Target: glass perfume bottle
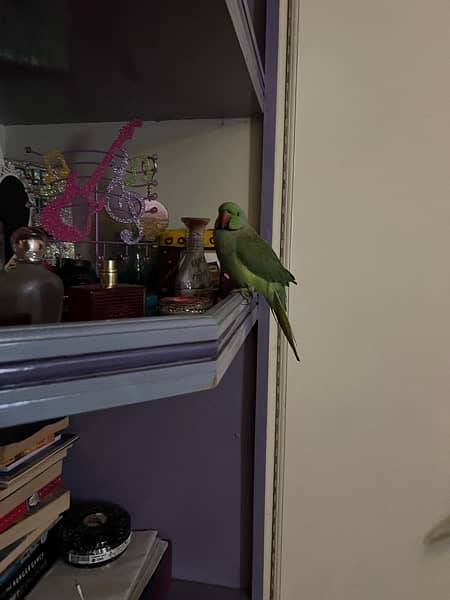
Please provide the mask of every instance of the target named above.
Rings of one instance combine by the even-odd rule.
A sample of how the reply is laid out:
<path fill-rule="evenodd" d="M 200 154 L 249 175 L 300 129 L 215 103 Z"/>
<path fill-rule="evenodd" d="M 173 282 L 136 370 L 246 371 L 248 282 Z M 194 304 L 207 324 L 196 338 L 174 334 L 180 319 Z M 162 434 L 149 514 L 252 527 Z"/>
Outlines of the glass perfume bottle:
<path fill-rule="evenodd" d="M 64 290 L 62 281 L 59 277 L 46 267 L 43 261 L 47 245 L 47 238 L 43 231 L 37 228 L 29 227 L 21 227 L 14 232 L 11 237 L 11 243 L 15 257 L 15 267 L 1 275 L 0 283 L 0 324 L 5 325 L 52 323 L 59 322 L 61 318 Z"/>
<path fill-rule="evenodd" d="M 211 306 L 213 302 L 213 293 L 211 285 L 211 277 L 204 251 L 204 237 L 206 225 L 210 222 L 208 218 L 197 218 L 185 217 L 181 219 L 188 229 L 188 238 L 186 251 L 180 262 L 178 273 L 175 282 L 175 293 L 177 296 L 192 297 L 201 297 L 209 300 Z"/>

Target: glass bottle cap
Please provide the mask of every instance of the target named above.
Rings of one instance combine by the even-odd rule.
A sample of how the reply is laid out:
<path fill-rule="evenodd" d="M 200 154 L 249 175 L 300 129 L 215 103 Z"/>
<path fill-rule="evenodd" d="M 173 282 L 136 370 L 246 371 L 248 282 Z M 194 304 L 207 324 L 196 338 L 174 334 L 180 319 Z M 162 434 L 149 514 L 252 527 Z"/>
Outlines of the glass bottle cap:
<path fill-rule="evenodd" d="M 41 229 L 34 227 L 20 227 L 12 233 L 10 240 L 11 240 L 11 244 L 18 262 L 33 263 L 40 263 L 44 258 L 47 246 L 48 239 L 46 235 Z"/>

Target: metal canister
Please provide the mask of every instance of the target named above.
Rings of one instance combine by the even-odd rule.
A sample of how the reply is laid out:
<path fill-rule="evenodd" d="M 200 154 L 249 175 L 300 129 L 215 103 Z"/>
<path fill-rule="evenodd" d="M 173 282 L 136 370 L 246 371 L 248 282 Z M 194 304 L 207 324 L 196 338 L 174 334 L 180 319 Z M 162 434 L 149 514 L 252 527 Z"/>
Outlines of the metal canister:
<path fill-rule="evenodd" d="M 116 261 L 113 259 L 105 259 L 102 263 L 100 274 L 100 283 L 102 287 L 110 289 L 117 286 L 118 282 L 118 271 Z"/>

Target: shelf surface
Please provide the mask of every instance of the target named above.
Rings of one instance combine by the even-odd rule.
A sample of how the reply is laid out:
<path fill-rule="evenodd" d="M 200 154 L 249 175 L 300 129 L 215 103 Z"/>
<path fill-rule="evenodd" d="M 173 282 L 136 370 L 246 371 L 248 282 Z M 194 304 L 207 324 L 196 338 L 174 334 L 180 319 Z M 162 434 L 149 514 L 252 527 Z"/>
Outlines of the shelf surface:
<path fill-rule="evenodd" d="M 127 8 L 117 0 L 79 0 L 70 2 L 68 46 L 70 69 L 52 72 L 0 64 L 0 124 L 34 124 L 115 121 L 125 121 L 133 117 L 149 120 L 248 117 L 262 112 L 248 70 L 236 33 L 225 0 L 198 0 L 191 2 L 180 0 L 135 3 L 132 8 Z"/>
<path fill-rule="evenodd" d="M 0 427 L 152 400 L 208 389 L 217 385 L 257 320 L 257 298 L 248 303 L 239 293 L 233 293 L 203 315 L 164 317 L 37 326 L 2 328 L 0 338 Z"/>
<path fill-rule="evenodd" d="M 191 582 L 176 580 L 172 580 L 171 589 L 166 600 L 250 600 L 250 594 L 242 590 Z"/>

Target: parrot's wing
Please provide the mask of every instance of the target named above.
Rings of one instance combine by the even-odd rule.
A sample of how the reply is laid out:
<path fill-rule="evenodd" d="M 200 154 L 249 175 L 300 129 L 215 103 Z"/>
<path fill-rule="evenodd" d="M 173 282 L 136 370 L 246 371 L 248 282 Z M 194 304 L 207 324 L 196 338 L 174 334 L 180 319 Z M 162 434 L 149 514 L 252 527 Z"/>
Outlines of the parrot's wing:
<path fill-rule="evenodd" d="M 239 260 L 249 270 L 255 275 L 269 282 L 279 283 L 284 286 L 290 283 L 296 283 L 293 275 L 284 267 L 269 244 L 259 236 L 256 231 L 249 227 L 240 230 L 236 240 L 236 253 Z"/>

